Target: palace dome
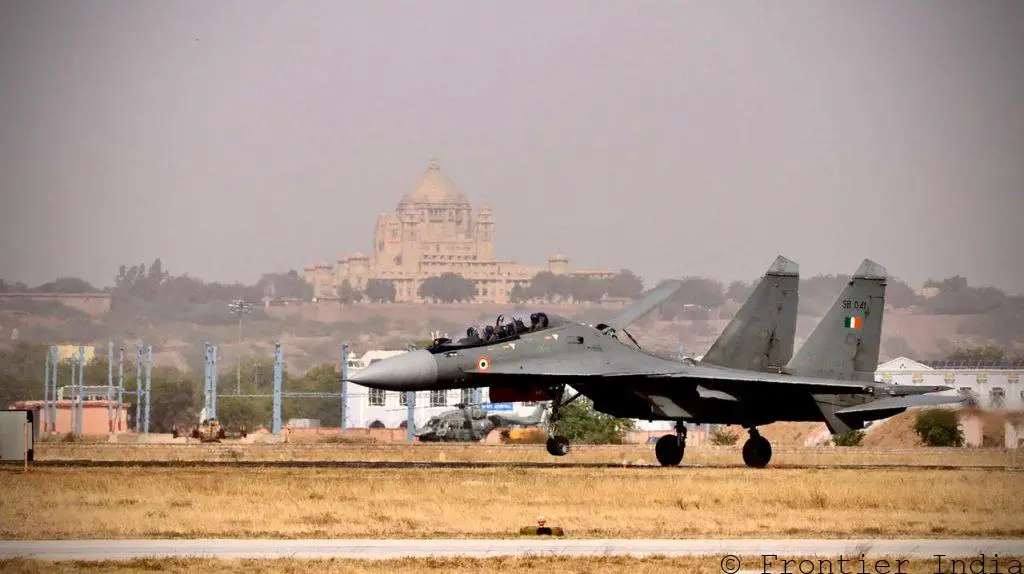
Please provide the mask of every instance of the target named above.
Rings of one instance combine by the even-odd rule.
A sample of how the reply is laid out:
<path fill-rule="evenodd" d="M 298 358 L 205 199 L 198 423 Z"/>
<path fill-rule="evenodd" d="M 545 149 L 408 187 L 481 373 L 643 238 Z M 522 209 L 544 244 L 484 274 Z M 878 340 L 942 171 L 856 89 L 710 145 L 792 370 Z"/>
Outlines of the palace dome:
<path fill-rule="evenodd" d="M 441 171 L 436 158 L 432 158 L 426 172 L 414 186 L 412 190 L 403 197 L 399 206 L 413 204 L 424 204 L 454 206 L 470 206 L 467 198 L 459 192 L 453 181 Z"/>

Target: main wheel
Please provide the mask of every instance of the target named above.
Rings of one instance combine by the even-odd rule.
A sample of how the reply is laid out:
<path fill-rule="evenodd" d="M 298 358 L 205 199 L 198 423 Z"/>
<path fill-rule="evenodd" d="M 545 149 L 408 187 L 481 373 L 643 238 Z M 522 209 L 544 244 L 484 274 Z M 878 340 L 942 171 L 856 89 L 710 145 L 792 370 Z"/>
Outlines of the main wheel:
<path fill-rule="evenodd" d="M 663 435 L 657 442 L 655 448 L 656 457 L 659 463 L 663 466 L 677 466 L 681 463 L 684 453 L 684 445 L 680 443 L 680 438 L 675 435 Z"/>
<path fill-rule="evenodd" d="M 562 436 L 555 436 L 547 438 L 546 445 L 548 453 L 554 456 L 565 456 L 569 451 L 570 445 L 569 440 Z"/>
<path fill-rule="evenodd" d="M 759 435 L 750 438 L 745 442 L 742 451 L 742 456 L 744 461 L 747 466 L 755 468 L 764 468 L 770 461 L 772 454 L 772 449 L 768 440 Z"/>

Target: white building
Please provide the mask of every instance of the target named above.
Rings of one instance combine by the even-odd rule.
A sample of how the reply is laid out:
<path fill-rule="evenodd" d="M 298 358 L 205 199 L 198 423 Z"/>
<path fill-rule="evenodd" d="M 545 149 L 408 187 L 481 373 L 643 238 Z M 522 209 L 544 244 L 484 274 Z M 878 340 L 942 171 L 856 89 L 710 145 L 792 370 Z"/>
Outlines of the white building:
<path fill-rule="evenodd" d="M 919 362 L 904 357 L 900 357 L 879 365 L 876 371 L 876 380 L 894 384 L 931 386 L 936 385 L 951 386 L 954 390 L 944 394 L 964 394 L 970 396 L 979 407 L 1015 410 L 1024 409 L 1024 390 L 1020 382 L 1024 369 L 1024 361 L 935 361 Z"/>
<path fill-rule="evenodd" d="M 353 383 L 348 384 L 348 413 L 346 417 L 349 427 L 374 428 L 403 428 L 407 426 L 408 411 L 407 394 L 403 392 L 372 389 Z M 418 391 L 415 398 L 414 419 L 417 426 L 422 426 L 431 417 L 452 409 L 459 403 L 471 403 L 472 388 L 434 391 Z M 347 360 L 349 374 L 355 373 L 378 361 L 407 352 L 402 350 L 371 350 L 358 357 L 351 352 Z M 485 387 L 481 392 L 481 400 L 486 410 L 508 412 L 523 416 L 531 414 L 537 403 L 502 403 L 490 404 L 488 391 Z"/>

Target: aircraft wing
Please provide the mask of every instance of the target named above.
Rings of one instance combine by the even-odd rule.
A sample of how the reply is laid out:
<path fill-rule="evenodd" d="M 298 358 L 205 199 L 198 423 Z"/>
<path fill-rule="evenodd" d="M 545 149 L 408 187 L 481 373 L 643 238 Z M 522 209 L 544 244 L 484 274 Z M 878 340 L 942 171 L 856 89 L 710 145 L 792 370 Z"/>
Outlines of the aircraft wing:
<path fill-rule="evenodd" d="M 626 384 L 641 382 L 647 390 L 663 384 L 667 387 L 678 387 L 685 384 L 695 385 L 700 393 L 711 399 L 748 393 L 752 390 L 765 391 L 773 387 L 815 393 L 868 394 L 873 390 L 866 382 L 814 378 L 770 373 L 669 363 L 673 369 L 655 368 L 623 369 L 598 352 L 570 358 L 549 358 L 524 362 L 492 363 L 486 372 L 469 372 L 465 374 L 482 386 L 499 383 L 496 379 L 522 379 L 534 382 L 544 378 L 563 378 L 582 383 L 598 383 L 602 381 Z"/>
<path fill-rule="evenodd" d="M 641 318 L 670 297 L 682 286 L 682 282 L 678 280 L 670 280 L 657 287 L 641 299 L 635 302 L 629 307 L 617 315 L 605 324 L 617 330 L 624 328 Z"/>
<path fill-rule="evenodd" d="M 836 411 L 835 415 L 849 415 L 896 409 L 903 409 L 912 407 L 929 406 L 944 404 L 954 404 L 962 402 L 967 398 L 959 396 L 925 395 L 907 395 L 897 397 L 881 399 L 854 406 L 849 407 Z"/>
<path fill-rule="evenodd" d="M 852 381 L 787 375 L 752 371 L 706 367 L 698 367 L 688 371 L 648 375 L 652 379 L 671 379 L 675 385 L 684 382 L 691 382 L 710 389 L 717 389 L 725 392 L 736 391 L 749 391 L 752 384 L 757 384 L 757 390 L 763 390 L 771 387 L 804 391 L 815 393 L 866 394 L 873 393 L 872 386 L 862 381 Z"/>

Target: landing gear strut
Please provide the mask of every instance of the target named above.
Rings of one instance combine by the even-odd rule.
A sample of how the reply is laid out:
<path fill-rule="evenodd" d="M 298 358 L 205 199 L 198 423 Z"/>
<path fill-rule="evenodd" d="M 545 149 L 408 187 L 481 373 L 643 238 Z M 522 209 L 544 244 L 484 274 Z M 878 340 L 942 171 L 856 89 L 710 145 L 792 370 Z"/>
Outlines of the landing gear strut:
<path fill-rule="evenodd" d="M 660 437 L 655 446 L 655 452 L 658 462 L 663 466 L 678 466 L 681 462 L 683 458 L 685 447 L 687 430 L 683 422 L 679 421 L 676 424 L 676 435 L 668 434 Z"/>
<path fill-rule="evenodd" d="M 750 467 L 757 468 L 764 468 L 770 461 L 772 454 L 772 449 L 769 441 L 761 436 L 754 426 L 748 429 L 750 437 L 744 444 L 742 450 L 742 456 L 745 464 Z"/>
<path fill-rule="evenodd" d="M 549 436 L 546 442 L 546 448 L 549 454 L 556 456 L 563 456 L 569 453 L 570 447 L 570 443 L 568 439 L 563 436 L 557 435 L 553 435 L 560 415 L 560 408 L 567 405 L 579 397 L 579 393 L 574 395 L 566 401 L 562 400 L 565 393 L 565 385 L 559 385 L 552 390 L 552 412 L 548 422 L 548 430 Z"/>

